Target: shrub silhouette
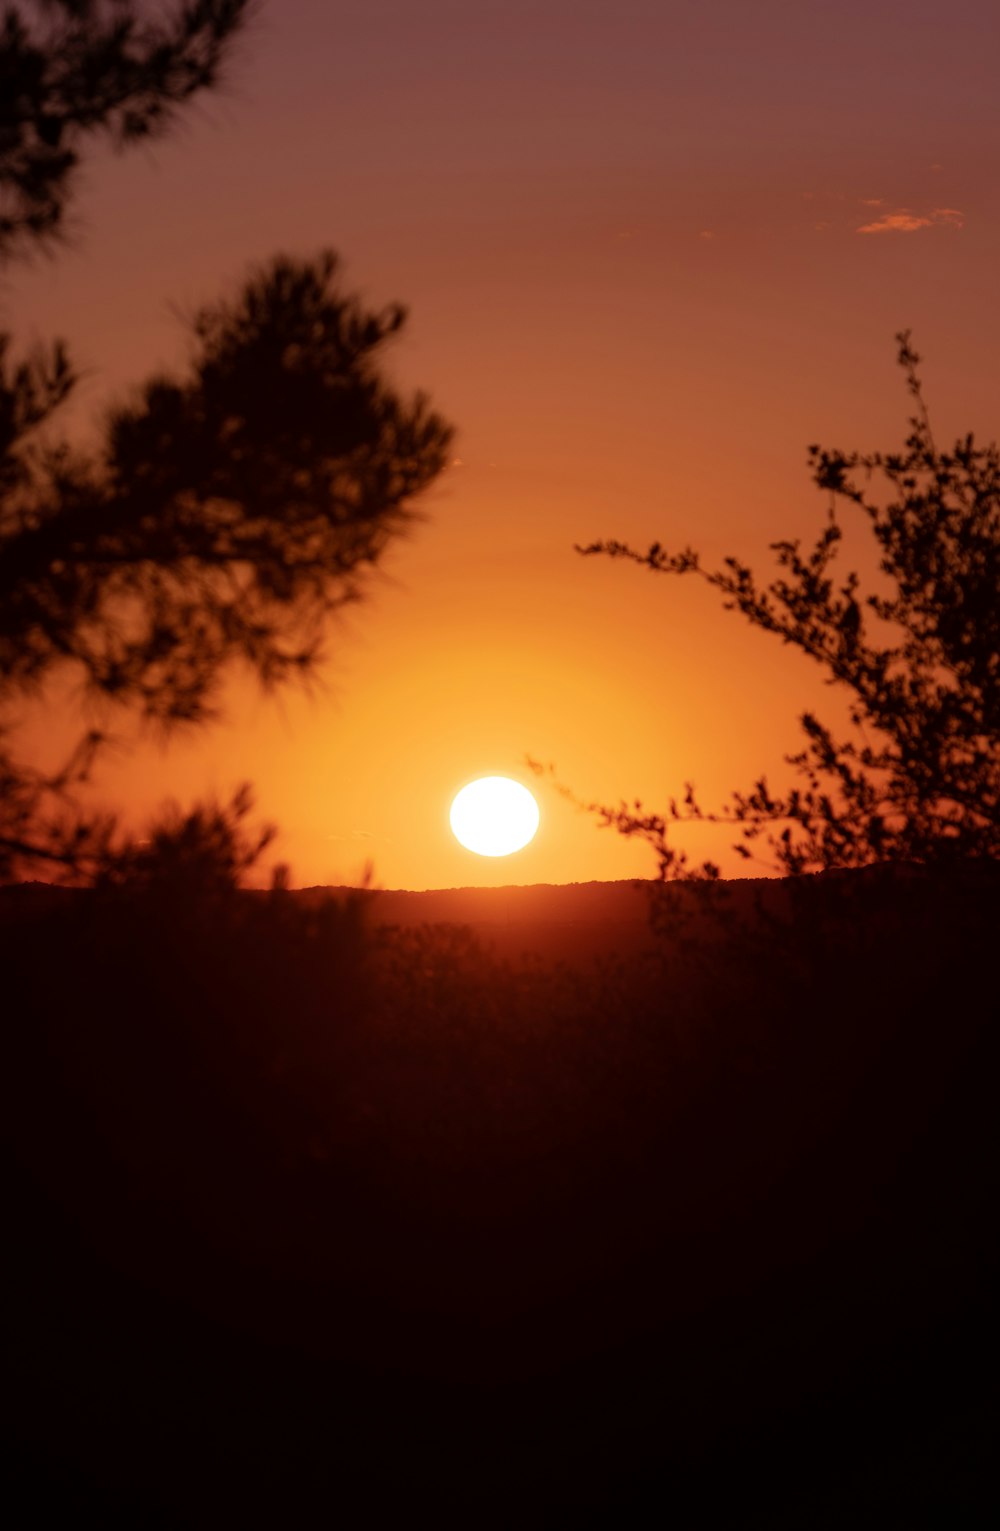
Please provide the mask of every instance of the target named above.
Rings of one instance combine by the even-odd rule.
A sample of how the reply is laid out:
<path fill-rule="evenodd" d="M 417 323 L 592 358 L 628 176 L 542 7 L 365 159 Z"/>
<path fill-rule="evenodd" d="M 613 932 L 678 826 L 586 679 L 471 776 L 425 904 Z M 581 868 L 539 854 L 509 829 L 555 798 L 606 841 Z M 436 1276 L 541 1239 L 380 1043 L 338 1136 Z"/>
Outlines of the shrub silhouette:
<path fill-rule="evenodd" d="M 780 572 L 766 585 L 734 557 L 708 570 L 691 547 L 671 555 L 657 541 L 644 553 L 616 540 L 598 541 L 577 551 L 631 560 L 657 574 L 698 575 L 724 596 L 724 605 L 816 660 L 830 683 L 848 691 L 855 738 L 840 738 L 810 711 L 801 716 L 806 748 L 789 758 L 806 785 L 775 796 L 763 778 L 717 815 L 703 812 L 690 785 L 682 803 L 672 802 L 666 814 L 644 814 L 641 806 L 598 810 L 623 833 L 641 835 L 656 849 L 663 879 L 691 875 L 682 852 L 669 843 L 672 824 L 699 819 L 736 824 L 742 835 L 734 849 L 745 858 L 763 835 L 780 871 L 791 874 L 888 862 L 925 865 L 1000 858 L 1000 456 L 995 444 L 978 447 L 970 434 L 946 452 L 935 443 L 908 332 L 902 332 L 898 355 L 915 408 L 902 452 L 865 454 L 810 448 L 813 479 L 830 496 L 826 523 L 811 550 L 790 539 L 773 543 Z M 842 532 L 838 508 L 845 504 L 865 518 L 890 593 L 864 593 L 858 573 L 836 574 Z M 699 875 L 713 877 L 718 869 L 706 862 Z"/>

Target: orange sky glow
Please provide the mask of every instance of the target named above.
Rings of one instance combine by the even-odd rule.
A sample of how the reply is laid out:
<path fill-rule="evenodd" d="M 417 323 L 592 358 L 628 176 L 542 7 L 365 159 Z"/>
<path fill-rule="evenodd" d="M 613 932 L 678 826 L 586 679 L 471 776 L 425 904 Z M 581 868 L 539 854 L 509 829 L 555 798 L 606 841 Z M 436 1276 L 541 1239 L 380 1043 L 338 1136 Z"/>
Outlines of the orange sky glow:
<path fill-rule="evenodd" d="M 527 755 L 549 763 L 580 798 L 661 807 L 691 779 L 708 808 L 764 773 L 780 787 L 805 706 L 836 719 L 842 706 L 807 661 L 723 610 L 709 588 L 574 553 L 572 544 L 604 537 L 698 547 L 708 562 L 733 552 L 763 572 L 778 536 L 809 536 L 826 509 L 805 465 L 807 444 L 889 450 L 903 440 L 909 401 L 895 361 L 894 332 L 911 327 L 937 438 L 996 435 L 1000 221 L 1000 122 L 995 93 L 1000 14 L 992 0 L 815 3 L 541 0 L 536 3 L 270 0 L 239 43 L 223 90 L 205 98 L 155 147 L 90 160 L 75 207 L 70 248 L 5 274 L 0 303 L 20 342 L 64 334 L 84 372 L 73 430 L 151 371 L 184 362 L 182 314 L 232 288 L 253 261 L 332 246 L 343 256 L 345 284 L 376 306 L 400 299 L 411 315 L 389 363 L 399 385 L 423 389 L 458 429 L 452 463 L 421 505 L 426 519 L 392 549 L 360 604 L 329 634 L 329 658 L 311 694 L 263 698 L 236 672 L 221 724 L 165 745 L 132 737 L 126 718 L 94 781 L 93 798 L 140 826 L 166 797 L 185 803 L 253 781 L 259 816 L 280 826 L 273 857 L 290 863 L 293 885 L 354 882 L 370 861 L 378 885 L 415 889 L 653 876 L 651 852 L 598 827 L 524 767 Z M 452 795 L 474 775 L 509 774 L 534 786 L 542 814 L 536 839 L 508 860 L 463 850 L 447 827 Z M 59 684 L 22 720 L 22 738 L 36 759 L 56 762 L 79 734 L 80 706 Z M 703 830 L 686 843 L 743 876 L 726 832 Z"/>

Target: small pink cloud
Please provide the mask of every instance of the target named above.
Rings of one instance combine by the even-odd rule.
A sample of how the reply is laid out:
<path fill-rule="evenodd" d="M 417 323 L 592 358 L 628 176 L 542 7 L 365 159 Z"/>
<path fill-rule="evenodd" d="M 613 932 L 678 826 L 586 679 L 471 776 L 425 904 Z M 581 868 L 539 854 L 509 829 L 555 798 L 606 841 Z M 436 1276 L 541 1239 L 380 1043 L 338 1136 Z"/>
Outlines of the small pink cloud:
<path fill-rule="evenodd" d="M 709 229 L 702 229 L 699 234 L 699 237 L 703 240 L 712 240 L 716 237 L 714 231 Z"/>
<path fill-rule="evenodd" d="M 915 215 L 904 209 L 896 212 L 883 214 L 874 221 L 858 228 L 856 232 L 864 234 L 874 234 L 886 232 L 910 232 L 931 226 L 931 219 Z"/>
<path fill-rule="evenodd" d="M 880 207 L 884 205 L 884 199 L 876 197 L 877 198 L 867 198 L 861 199 L 861 205 L 869 207 Z"/>
<path fill-rule="evenodd" d="M 959 210 L 947 208 L 937 208 L 928 215 L 915 214 L 908 209 L 899 209 L 893 212 L 883 214 L 870 223 L 860 226 L 855 232 L 863 234 L 876 234 L 888 232 L 904 233 L 917 231 L 937 225 L 959 229 L 963 227 L 965 217 Z"/>

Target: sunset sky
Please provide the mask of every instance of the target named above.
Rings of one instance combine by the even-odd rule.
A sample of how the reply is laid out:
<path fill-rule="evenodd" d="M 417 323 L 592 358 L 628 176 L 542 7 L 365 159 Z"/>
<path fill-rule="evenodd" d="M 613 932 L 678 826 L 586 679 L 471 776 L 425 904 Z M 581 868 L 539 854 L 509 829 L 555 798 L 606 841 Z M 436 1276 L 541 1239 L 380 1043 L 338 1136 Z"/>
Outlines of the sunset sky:
<path fill-rule="evenodd" d="M 805 660 L 726 613 L 706 587 L 575 554 L 572 544 L 609 536 L 744 557 L 763 572 L 776 537 L 811 534 L 825 508 L 806 471 L 807 444 L 889 450 L 902 441 L 909 403 L 895 360 L 894 332 L 912 328 L 937 438 L 996 435 L 1000 340 L 995 276 L 1000 267 L 1000 10 L 994 0 L 757 0 L 503 0 L 270 0 L 237 45 L 223 90 L 205 97 L 153 148 L 90 159 L 74 206 L 70 248 L 4 274 L 0 310 L 21 341 L 64 334 L 86 374 L 72 428 L 83 435 L 106 401 L 186 354 L 182 313 L 233 288 L 253 261 L 332 246 L 343 256 L 345 283 L 374 305 L 400 299 L 411 313 L 390 365 L 400 386 L 424 389 L 457 429 L 452 465 L 423 503 L 427 520 L 393 550 L 364 601 L 330 637 L 330 659 L 313 694 L 266 700 L 235 675 L 223 725 L 163 747 L 139 741 L 103 761 L 97 796 L 138 826 L 168 796 L 185 802 L 253 780 L 260 816 L 281 826 L 276 850 L 297 885 L 354 881 L 370 860 L 378 883 L 398 889 L 652 876 L 651 853 L 597 827 L 524 769 L 526 755 L 547 761 L 581 798 L 663 805 L 691 779 L 708 807 L 765 772 L 780 787 L 804 706 L 837 717 L 837 700 Z M 499 772 L 536 785 L 543 819 L 533 844 L 508 859 L 486 860 L 462 848 L 448 832 L 449 801 L 470 777 Z M 80 732 L 72 698 L 55 688 L 22 735 L 38 759 L 56 761 Z M 745 874 L 720 837 L 689 843 Z"/>

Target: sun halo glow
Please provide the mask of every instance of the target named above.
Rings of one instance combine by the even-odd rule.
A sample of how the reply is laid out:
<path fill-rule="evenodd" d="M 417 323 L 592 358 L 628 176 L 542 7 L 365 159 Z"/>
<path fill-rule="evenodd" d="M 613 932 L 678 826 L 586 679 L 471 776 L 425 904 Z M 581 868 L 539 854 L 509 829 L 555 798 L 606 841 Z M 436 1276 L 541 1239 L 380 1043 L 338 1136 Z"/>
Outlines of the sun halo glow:
<path fill-rule="evenodd" d="M 508 777 L 489 776 L 470 782 L 457 793 L 451 804 L 449 819 L 452 831 L 461 845 L 477 854 L 490 857 L 504 857 L 524 848 L 534 838 L 539 822 L 539 807 L 529 789 Z"/>

